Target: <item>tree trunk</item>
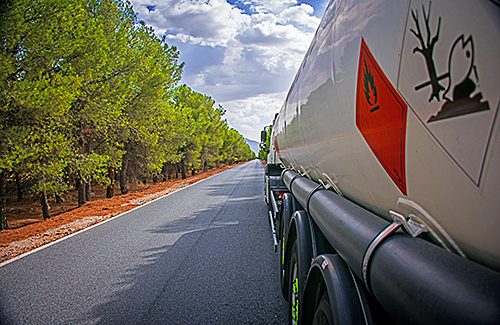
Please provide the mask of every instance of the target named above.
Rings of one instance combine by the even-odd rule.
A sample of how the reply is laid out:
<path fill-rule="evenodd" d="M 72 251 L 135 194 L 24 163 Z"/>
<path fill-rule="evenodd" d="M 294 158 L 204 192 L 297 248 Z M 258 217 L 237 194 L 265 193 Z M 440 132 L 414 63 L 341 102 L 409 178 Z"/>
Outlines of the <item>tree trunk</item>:
<path fill-rule="evenodd" d="M 45 189 L 40 193 L 40 201 L 42 210 L 42 214 L 43 220 L 46 220 L 50 218 L 50 213 L 49 211 L 50 207 L 47 200 L 47 197 Z"/>
<path fill-rule="evenodd" d="M 78 206 L 81 206 L 85 204 L 85 187 L 83 182 L 81 178 L 79 176 L 76 180 L 76 187 L 78 191 Z"/>
<path fill-rule="evenodd" d="M 56 194 L 54 195 L 56 204 L 62 204 L 62 200 L 60 196 L 61 195 Z"/>
<path fill-rule="evenodd" d="M 167 163 L 164 163 L 162 167 L 162 173 L 161 171 L 162 178 L 162 182 L 165 182 L 167 179 Z"/>
<path fill-rule="evenodd" d="M 196 174 L 196 170 L 194 169 L 192 169 L 191 172 L 191 176 L 194 176 Z"/>
<path fill-rule="evenodd" d="M 6 173 L 2 171 L 0 174 L 0 230 L 4 230 L 8 229 L 8 226 L 6 214 L 6 188 L 5 190 L 6 182 Z"/>
<path fill-rule="evenodd" d="M 120 173 L 120 186 L 121 194 L 125 194 L 128 193 L 127 184 L 127 172 L 129 160 L 129 156 L 128 152 L 124 154 L 122 158 L 122 167 Z"/>
<path fill-rule="evenodd" d="M 18 201 L 22 201 L 23 199 L 22 186 L 21 177 L 18 172 L 17 174 L 16 172 L 15 179 L 17 190 L 17 197 Z"/>
<path fill-rule="evenodd" d="M 89 181 L 85 183 L 85 201 L 87 202 L 91 201 L 91 180 L 89 180 Z"/>
<path fill-rule="evenodd" d="M 186 173 L 186 164 L 185 159 L 184 157 L 181 161 L 181 173 L 182 179 L 186 179 L 187 178 Z"/>
<path fill-rule="evenodd" d="M 114 195 L 114 183 L 115 175 L 114 168 L 112 167 L 108 167 L 108 176 L 110 180 L 110 183 L 107 187 L 106 192 L 106 198 L 112 198 Z"/>

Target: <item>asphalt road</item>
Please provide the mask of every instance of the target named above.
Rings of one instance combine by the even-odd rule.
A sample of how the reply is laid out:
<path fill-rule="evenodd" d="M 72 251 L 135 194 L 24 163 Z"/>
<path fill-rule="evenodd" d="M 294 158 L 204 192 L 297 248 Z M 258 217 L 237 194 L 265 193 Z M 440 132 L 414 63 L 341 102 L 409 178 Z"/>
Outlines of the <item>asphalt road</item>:
<path fill-rule="evenodd" d="M 266 214 L 267 210 L 263 195 L 263 165 L 259 160 L 254 160 L 145 205 L 13 262 L 0 267 L 0 324 L 287 324 L 287 306 L 281 295 L 279 285 L 279 258 L 274 251 Z"/>

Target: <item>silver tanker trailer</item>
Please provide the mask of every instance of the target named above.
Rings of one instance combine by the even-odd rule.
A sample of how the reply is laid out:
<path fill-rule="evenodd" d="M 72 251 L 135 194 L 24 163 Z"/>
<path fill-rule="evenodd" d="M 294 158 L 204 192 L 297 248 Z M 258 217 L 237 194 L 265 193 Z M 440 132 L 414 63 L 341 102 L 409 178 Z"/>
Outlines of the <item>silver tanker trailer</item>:
<path fill-rule="evenodd" d="M 281 262 L 280 278 L 283 295 L 289 302 L 291 323 L 368 324 L 394 322 L 404 324 L 500 324 L 500 2 L 496 0 L 421 0 L 399 1 L 331 0 L 270 133 L 263 132 L 263 141 L 270 142 L 266 177 L 266 200 L 269 206 L 269 216 Z"/>

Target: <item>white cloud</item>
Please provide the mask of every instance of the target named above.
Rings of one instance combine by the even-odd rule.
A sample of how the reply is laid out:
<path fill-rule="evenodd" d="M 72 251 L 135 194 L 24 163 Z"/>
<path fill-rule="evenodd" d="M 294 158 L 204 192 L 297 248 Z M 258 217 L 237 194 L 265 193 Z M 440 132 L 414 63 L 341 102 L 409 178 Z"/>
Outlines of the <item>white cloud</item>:
<path fill-rule="evenodd" d="M 156 6 L 154 11 L 149 11 L 142 2 L 134 0 L 132 3 L 140 18 L 153 27 L 157 33 L 161 35 L 166 34 L 169 39 L 177 39 L 185 43 L 213 46 L 227 45 L 227 41 L 234 37 L 234 33 L 244 28 L 244 22 L 249 19 L 240 13 L 242 12 L 223 0 L 197 1 L 172 0 L 160 1 L 150 1 Z"/>
<path fill-rule="evenodd" d="M 251 137 L 245 136 L 258 141 L 260 136 L 260 131 L 266 126 L 272 123 L 275 113 L 277 113 L 284 99 L 284 95 L 281 91 L 280 93 L 261 94 L 256 96 L 238 100 L 233 100 L 221 103 L 221 104 L 226 110 L 226 116 L 229 126 L 236 128 L 240 133 L 250 135 Z"/>
<path fill-rule="evenodd" d="M 172 0 L 131 0 L 138 17 L 153 27 L 158 35 L 167 35 L 167 41 L 179 48 L 182 60 L 186 63 L 182 82 L 186 83 L 196 91 L 210 95 L 226 109 L 228 122 L 246 137 L 252 139 L 258 139 L 259 133 L 257 126 L 271 124 L 274 113 L 278 111 L 319 23 L 320 19 L 314 16 L 314 8 L 306 4 L 298 5 L 297 0 L 255 0 L 241 1 L 249 10 L 240 9 L 223 0 L 198 1 Z M 156 5 L 155 11 L 149 11 L 146 5 Z"/>
<path fill-rule="evenodd" d="M 279 16 L 281 20 L 291 24 L 295 26 L 300 26 L 309 31 L 314 32 L 317 27 L 319 23 L 319 19 L 313 16 L 314 12 L 314 8 L 311 6 L 303 3 L 299 6 L 295 6 L 288 8 L 282 12 Z"/>

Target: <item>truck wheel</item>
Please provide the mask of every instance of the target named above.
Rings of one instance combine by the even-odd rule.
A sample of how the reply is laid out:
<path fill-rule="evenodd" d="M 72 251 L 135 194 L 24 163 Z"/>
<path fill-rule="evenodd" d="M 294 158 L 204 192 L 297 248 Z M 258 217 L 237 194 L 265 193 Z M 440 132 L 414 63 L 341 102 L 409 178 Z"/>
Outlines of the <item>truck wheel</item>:
<path fill-rule="evenodd" d="M 286 270 L 285 275 L 288 280 L 288 298 L 290 309 L 290 324 L 297 324 L 300 322 L 303 294 L 308 272 L 312 259 L 312 250 L 310 226 L 308 216 L 305 211 L 296 211 L 293 215 L 288 236 L 287 235 L 286 251 L 289 257 L 285 256 Z"/>
<path fill-rule="evenodd" d="M 283 298 L 286 300 L 288 300 L 287 284 L 287 280 L 285 275 L 286 269 L 285 271 L 286 266 L 285 261 L 285 238 L 286 237 L 282 236 L 279 244 L 280 264 L 280 281 Z"/>
<path fill-rule="evenodd" d="M 282 204 L 281 209 L 279 217 L 280 221 L 280 224 L 277 230 L 280 237 L 286 238 L 288 236 L 288 232 L 291 218 L 294 212 L 299 208 L 298 204 L 295 199 L 291 193 L 284 193 L 282 197 Z"/>
<path fill-rule="evenodd" d="M 331 314 L 331 308 L 329 300 L 328 293 L 324 292 L 321 298 L 318 306 L 315 312 L 314 319 L 313 317 L 312 325 L 333 325 L 334 323 L 333 318 Z"/>
<path fill-rule="evenodd" d="M 373 323 L 367 298 L 360 282 L 353 275 L 347 265 L 339 255 L 327 254 L 316 256 L 309 271 L 302 298 L 301 317 L 305 324 L 350 324 L 371 325 Z"/>
<path fill-rule="evenodd" d="M 282 294 L 284 298 L 288 301 L 288 280 L 285 275 L 286 261 L 285 251 L 286 247 L 286 239 L 288 236 L 288 232 L 293 213 L 297 210 L 298 203 L 296 203 L 295 199 L 291 193 L 284 193 L 282 200 L 282 208 L 280 212 L 279 222 L 278 229 L 278 234 L 280 239 L 279 248 L 279 253 L 281 265 L 280 272 L 280 279 Z"/>
<path fill-rule="evenodd" d="M 298 262 L 297 241 L 294 242 L 291 252 L 290 269 L 289 273 L 290 275 L 289 280 L 289 284 L 288 288 L 290 289 L 289 296 L 289 324 L 295 325 L 298 324 L 299 310 L 299 301 L 300 293 L 299 289 L 301 285 L 299 279 Z"/>

